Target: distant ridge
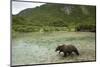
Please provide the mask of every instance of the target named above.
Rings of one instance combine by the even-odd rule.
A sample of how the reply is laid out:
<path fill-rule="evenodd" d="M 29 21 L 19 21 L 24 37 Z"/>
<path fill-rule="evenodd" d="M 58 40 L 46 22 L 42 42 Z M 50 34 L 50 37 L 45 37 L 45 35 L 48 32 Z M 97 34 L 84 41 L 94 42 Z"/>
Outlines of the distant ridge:
<path fill-rule="evenodd" d="M 18 14 L 14 16 L 13 17 L 13 25 L 25 25 L 29 26 L 27 25 L 38 26 L 43 26 L 41 27 L 45 26 L 49 26 L 60 27 L 77 27 L 79 25 L 83 25 L 81 26 L 86 25 L 89 27 L 93 26 L 91 27 L 95 28 L 96 18 L 95 19 L 96 15 L 96 7 L 94 6 L 88 6 L 78 5 L 74 5 L 58 4 L 45 4 L 43 5 L 42 5 L 39 7 L 26 9 L 22 11 Z"/>

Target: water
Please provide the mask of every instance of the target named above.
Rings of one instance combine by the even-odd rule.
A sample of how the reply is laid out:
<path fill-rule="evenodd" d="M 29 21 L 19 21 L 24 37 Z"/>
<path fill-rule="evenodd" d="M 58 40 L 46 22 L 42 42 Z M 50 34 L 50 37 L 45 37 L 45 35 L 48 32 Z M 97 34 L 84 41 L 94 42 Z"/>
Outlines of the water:
<path fill-rule="evenodd" d="M 84 61 L 95 60 L 95 35 L 96 34 L 87 32 L 85 33 L 83 32 L 79 33 L 71 32 L 73 33 L 63 32 L 56 32 L 52 33 L 46 33 L 48 34 L 44 33 L 25 33 L 16 35 L 16 37 L 14 38 L 12 38 L 12 65 L 20 65 L 33 64 L 37 64 L 52 63 L 68 62 Z M 63 53 L 59 54 L 60 53 L 55 52 L 55 50 L 57 46 L 58 45 L 63 43 L 68 44 L 72 44 L 76 46 L 78 49 L 80 53 L 80 56 L 78 56 L 74 55 L 74 56 L 62 57 L 63 55 Z"/>

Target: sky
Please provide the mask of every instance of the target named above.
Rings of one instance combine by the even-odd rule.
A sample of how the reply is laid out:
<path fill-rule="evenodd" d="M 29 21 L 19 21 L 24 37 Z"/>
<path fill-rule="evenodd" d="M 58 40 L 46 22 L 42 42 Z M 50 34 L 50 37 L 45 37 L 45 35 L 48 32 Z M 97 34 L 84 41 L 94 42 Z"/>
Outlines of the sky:
<path fill-rule="evenodd" d="M 44 4 L 46 3 L 38 3 L 28 2 L 24 2 L 12 1 L 12 14 L 14 14 L 14 15 L 19 13 L 21 11 L 28 8 L 33 8 L 37 6 L 39 6 Z"/>

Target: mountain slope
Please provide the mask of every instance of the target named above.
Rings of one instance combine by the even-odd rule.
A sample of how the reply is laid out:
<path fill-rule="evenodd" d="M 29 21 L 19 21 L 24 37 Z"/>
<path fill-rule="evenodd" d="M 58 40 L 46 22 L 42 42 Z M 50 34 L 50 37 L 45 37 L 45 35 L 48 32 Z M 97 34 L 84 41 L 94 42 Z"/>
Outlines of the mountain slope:
<path fill-rule="evenodd" d="M 96 24 L 95 20 L 96 22 L 95 16 L 96 18 L 96 7 L 94 6 L 89 6 L 73 5 L 57 4 L 45 4 L 39 7 L 26 9 L 22 11 L 18 14 L 14 16 L 13 17 L 13 29 L 17 31 L 19 31 L 15 29 L 19 29 L 16 27 L 20 27 L 20 26 L 24 28 L 27 28 L 25 27 L 30 28 L 25 30 L 29 30 L 31 27 L 32 31 L 31 29 L 32 32 L 34 28 L 35 29 L 34 27 L 36 27 L 36 29 L 38 28 L 36 26 L 41 27 L 42 29 L 42 27 L 46 26 L 53 27 L 62 27 L 73 28 L 77 29 L 75 28 L 81 28 L 82 26 L 82 29 L 86 29 L 89 28 L 89 29 L 93 27 L 93 31 L 95 28 L 95 22 Z M 39 31 L 40 29 L 40 28 L 38 29 Z"/>

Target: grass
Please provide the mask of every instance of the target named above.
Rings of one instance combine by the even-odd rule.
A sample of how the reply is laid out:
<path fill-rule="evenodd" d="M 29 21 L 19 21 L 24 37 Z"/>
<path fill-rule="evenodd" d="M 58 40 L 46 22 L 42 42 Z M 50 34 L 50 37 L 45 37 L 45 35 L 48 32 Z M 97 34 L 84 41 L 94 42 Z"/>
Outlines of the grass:
<path fill-rule="evenodd" d="M 95 33 L 87 32 L 70 32 L 60 31 L 58 32 L 53 32 L 49 33 L 51 32 L 43 33 L 36 32 L 26 33 L 19 33 L 15 35 L 16 36 L 12 38 L 12 65 L 17 65 L 36 64 L 53 63 L 68 62 L 85 61 L 91 61 L 96 60 L 95 57 Z M 64 44 L 63 43 L 67 44 L 71 44 L 75 45 L 78 49 L 80 54 L 80 56 L 72 55 L 64 58 L 63 56 L 62 58 L 63 53 L 59 54 L 58 52 L 55 52 L 56 47 L 60 44 Z"/>

